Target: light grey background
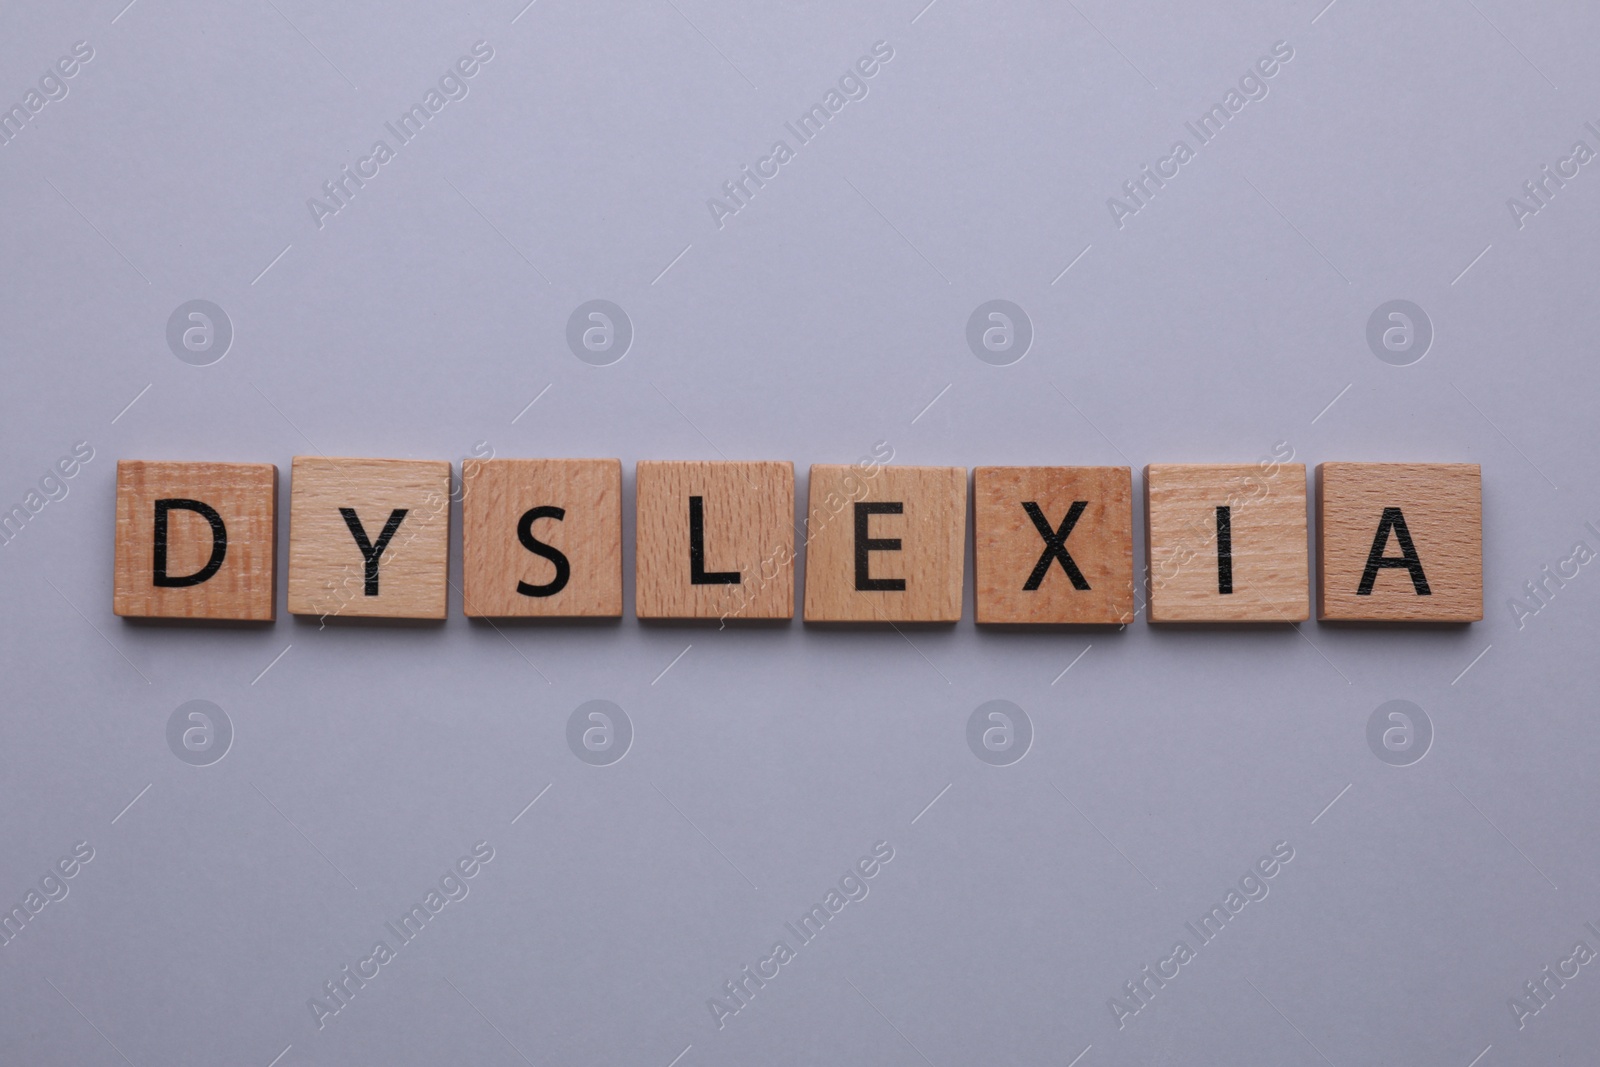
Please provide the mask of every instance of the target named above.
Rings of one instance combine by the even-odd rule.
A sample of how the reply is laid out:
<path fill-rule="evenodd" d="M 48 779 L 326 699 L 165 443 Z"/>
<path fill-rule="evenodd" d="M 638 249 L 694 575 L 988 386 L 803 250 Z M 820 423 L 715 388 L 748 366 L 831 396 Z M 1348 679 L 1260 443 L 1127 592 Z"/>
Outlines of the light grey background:
<path fill-rule="evenodd" d="M 1520 621 L 1509 603 L 1598 523 L 1594 290 L 1600 181 L 1587 166 L 1520 228 L 1507 203 L 1600 117 L 1599 12 L 1518 0 L 1223 4 L 726 2 L 365 4 L 56 1 L 0 11 L 0 102 L 10 108 L 78 40 L 95 56 L 0 154 L 0 347 L 5 359 L 0 506 L 20 504 L 57 458 L 87 440 L 95 458 L 0 551 L 5 663 L 0 779 L 0 905 L 10 909 L 79 840 L 96 856 L 0 954 L 0 1060 L 20 1064 L 967 1064 L 1546 1064 L 1595 1058 L 1600 966 L 1585 967 L 1519 1030 L 1507 1000 L 1600 923 L 1593 639 L 1600 596 L 1588 567 Z M 280 465 L 280 612 L 291 456 L 617 456 L 638 459 L 785 458 L 806 464 L 855 460 L 879 440 L 904 464 L 1251 462 L 1287 441 L 1297 460 L 1466 460 L 1484 465 L 1486 621 L 1459 629 L 1281 628 L 988 633 L 962 625 L 914 632 L 620 625 L 489 628 L 453 614 L 443 626 L 155 627 L 110 614 L 114 467 L 118 458 L 272 461 Z M 1296 851 L 1270 887 L 1120 1030 L 1108 1003 L 1279 840 Z M 720 1031 L 706 1005 L 880 839 L 895 860 Z M 307 1004 L 480 839 L 496 858 L 322 1030 Z M 480 39 L 495 57 L 320 230 L 306 204 Z M 706 204 L 880 40 L 895 57 L 720 230 Z M 1295 57 L 1121 229 L 1106 204 L 1281 40 Z M 967 350 L 967 315 L 996 297 L 1025 308 L 1036 336 L 1020 363 L 992 367 Z M 588 699 L 616 701 L 636 730 L 625 760 L 591 767 L 567 749 L 566 718 Z M 566 348 L 567 316 L 591 298 L 624 307 L 636 336 L 620 363 L 591 367 Z M 1420 363 L 1391 367 L 1367 348 L 1367 317 L 1391 298 L 1416 301 L 1437 333 Z M 1025 708 L 1035 737 L 1021 762 L 991 767 L 966 747 L 967 716 L 992 698 Z M 1367 748 L 1367 719 L 1392 698 L 1424 708 L 1435 738 L 1421 763 L 1391 767 Z M 195 368 L 167 348 L 167 317 L 192 298 L 224 308 L 235 338 L 220 362 Z M 167 748 L 168 716 L 194 698 L 216 702 L 235 730 L 225 759 L 196 768 Z"/>

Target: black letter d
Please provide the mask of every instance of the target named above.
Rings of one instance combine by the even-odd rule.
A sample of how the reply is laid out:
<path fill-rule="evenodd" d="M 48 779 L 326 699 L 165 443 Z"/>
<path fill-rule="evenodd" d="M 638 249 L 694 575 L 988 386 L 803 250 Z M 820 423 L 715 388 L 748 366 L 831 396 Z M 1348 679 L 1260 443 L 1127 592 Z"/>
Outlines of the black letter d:
<path fill-rule="evenodd" d="M 224 561 L 227 545 L 226 526 L 217 511 L 205 503 L 193 499 L 170 498 L 154 501 L 153 585 L 157 587 L 187 587 L 201 584 L 215 575 Z M 175 509 L 192 511 L 204 517 L 209 523 L 212 536 L 212 546 L 209 560 L 198 572 L 185 576 L 168 576 L 167 571 L 168 545 L 168 512 Z"/>

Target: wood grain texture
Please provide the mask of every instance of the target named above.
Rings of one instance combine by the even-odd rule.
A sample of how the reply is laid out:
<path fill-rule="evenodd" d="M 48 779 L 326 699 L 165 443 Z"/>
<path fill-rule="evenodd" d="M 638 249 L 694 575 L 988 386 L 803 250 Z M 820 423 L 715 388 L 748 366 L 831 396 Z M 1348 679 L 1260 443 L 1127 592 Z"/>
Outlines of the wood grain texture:
<path fill-rule="evenodd" d="M 978 624 L 1128 624 L 1134 620 L 1132 484 L 1130 467 L 1037 467 L 978 467 L 973 472 L 976 614 Z M 1078 513 L 1060 546 L 1087 588 L 1081 590 L 1036 523 L 1043 520 L 1054 539 L 1074 509 Z M 1041 559 L 1046 558 L 1049 565 L 1034 583 Z M 1036 507 L 1040 520 L 1029 513 L 1028 503 Z"/>
<path fill-rule="evenodd" d="M 466 459 L 462 463 L 463 610 L 469 617 L 620 617 L 622 610 L 621 462 L 616 459 Z M 527 534 L 564 557 L 564 564 L 530 550 L 521 539 L 522 520 L 532 509 L 559 508 L 560 518 L 548 512 L 528 521 Z"/>
<path fill-rule="evenodd" d="M 967 495 L 966 469 L 961 467 L 881 467 L 868 474 L 851 465 L 814 465 L 810 468 L 804 618 L 809 622 L 957 622 L 961 618 Z M 864 551 L 865 579 L 870 582 L 901 582 L 902 589 L 858 589 L 858 523 L 865 525 L 863 541 L 899 541 L 898 549 L 883 544 Z M 875 512 L 865 505 L 900 506 L 900 513 Z"/>
<path fill-rule="evenodd" d="M 1299 622 L 1309 618 L 1309 577 L 1307 543 L 1307 501 L 1305 465 L 1265 461 L 1255 464 L 1159 464 L 1145 468 L 1146 519 L 1149 568 L 1149 622 Z M 1218 507 L 1228 508 L 1226 542 L 1219 539 Z M 1223 592 L 1225 570 L 1232 590 Z"/>
<path fill-rule="evenodd" d="M 1316 469 L 1319 541 L 1318 618 L 1331 621 L 1472 622 L 1483 618 L 1481 469 L 1478 464 L 1335 463 L 1322 463 Z M 1399 529 L 1402 524 L 1412 547 L 1421 581 L 1414 580 Z M 1373 552 L 1393 562 L 1373 567 L 1370 585 L 1365 581 Z"/>
<path fill-rule="evenodd" d="M 636 468 L 636 530 L 635 607 L 637 617 L 648 619 L 790 619 L 794 611 L 794 465 L 787 461 L 640 461 Z M 701 534 L 700 582 L 696 582 L 691 540 L 692 515 L 697 507 Z"/>
<path fill-rule="evenodd" d="M 122 460 L 117 464 L 115 553 L 113 607 L 118 616 L 227 620 L 272 621 L 275 617 L 277 467 L 271 464 L 247 464 Z M 191 586 L 156 586 L 156 516 L 158 500 L 194 500 L 214 510 L 226 534 L 220 558 L 211 576 Z M 166 507 L 165 574 L 170 580 L 203 574 L 215 552 L 212 523 L 205 513 L 181 507 Z"/>
<path fill-rule="evenodd" d="M 292 463 L 288 609 L 293 614 L 341 617 L 444 619 L 447 610 L 450 480 L 450 462 L 296 456 Z M 352 509 L 377 560 L 376 581 L 370 583 L 366 555 L 341 510 Z M 405 511 L 387 543 L 378 551 L 385 528 L 398 508 Z"/>

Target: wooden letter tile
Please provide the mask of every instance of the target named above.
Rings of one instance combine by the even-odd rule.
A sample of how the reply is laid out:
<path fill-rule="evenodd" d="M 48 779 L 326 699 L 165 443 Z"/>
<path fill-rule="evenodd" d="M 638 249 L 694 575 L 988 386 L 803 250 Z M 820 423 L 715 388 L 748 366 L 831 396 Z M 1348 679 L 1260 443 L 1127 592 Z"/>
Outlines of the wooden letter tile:
<path fill-rule="evenodd" d="M 232 620 L 271 621 L 275 617 L 276 505 L 277 469 L 274 465 L 123 460 L 117 465 L 114 611 L 118 616 Z"/>
<path fill-rule="evenodd" d="M 636 466 L 636 616 L 648 619 L 792 619 L 794 595 L 794 482 L 792 462 L 641 461 Z"/>
<path fill-rule="evenodd" d="M 1126 467 L 977 467 L 973 479 L 975 535 L 976 619 L 978 623 L 1039 624 L 1127 624 L 1134 620 L 1132 541 L 1131 470 Z"/>
<path fill-rule="evenodd" d="M 621 463 L 615 459 L 465 459 L 462 464 L 463 607 L 466 615 L 477 617 L 621 617 L 622 607 Z"/>
<path fill-rule="evenodd" d="M 1149 622 L 1300 622 L 1310 617 L 1305 465 L 1263 461 L 1257 464 L 1219 465 L 1160 464 L 1145 468 L 1146 514 L 1149 567 Z"/>
<path fill-rule="evenodd" d="M 1330 463 L 1317 466 L 1319 529 L 1319 620 L 1351 621 L 1472 622 L 1483 618 L 1481 474 L 1478 464 Z"/>
<path fill-rule="evenodd" d="M 863 467 L 844 465 L 813 465 L 810 470 L 804 619 L 819 622 L 956 622 L 961 618 L 966 514 L 966 469 L 961 467 Z"/>
<path fill-rule="evenodd" d="M 297 456 L 292 463 L 288 611 L 299 615 L 443 619 L 447 603 L 450 482 L 450 462 L 310 457 Z"/>

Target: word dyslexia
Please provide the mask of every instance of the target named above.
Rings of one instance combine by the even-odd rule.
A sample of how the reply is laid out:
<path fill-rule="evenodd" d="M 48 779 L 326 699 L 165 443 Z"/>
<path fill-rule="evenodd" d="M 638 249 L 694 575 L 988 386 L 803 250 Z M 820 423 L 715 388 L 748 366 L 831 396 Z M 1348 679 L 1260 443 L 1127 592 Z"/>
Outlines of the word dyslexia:
<path fill-rule="evenodd" d="M 793 463 L 640 461 L 634 482 L 634 611 L 642 619 L 793 619 L 797 529 L 806 554 L 803 617 L 807 622 L 952 623 L 961 620 L 968 516 L 973 524 L 977 623 L 1124 625 L 1135 620 L 1133 472 L 1127 467 L 948 467 L 889 466 L 894 451 L 882 442 L 855 464 L 811 466 L 805 522 L 797 525 Z M 623 467 L 617 459 L 466 459 L 456 493 L 449 461 L 300 457 L 291 466 L 287 605 L 295 615 L 443 619 L 447 613 L 452 501 L 461 500 L 462 610 L 471 617 L 620 617 L 623 612 Z M 1307 469 L 1284 444 L 1254 464 L 1155 464 L 1143 470 L 1148 622 L 1293 623 L 1310 618 Z M 1476 464 L 1331 463 L 1316 467 L 1319 620 L 1464 623 L 1482 619 L 1481 474 Z M 114 611 L 121 616 L 271 621 L 275 616 L 278 469 L 275 465 L 123 460 L 117 468 Z"/>

